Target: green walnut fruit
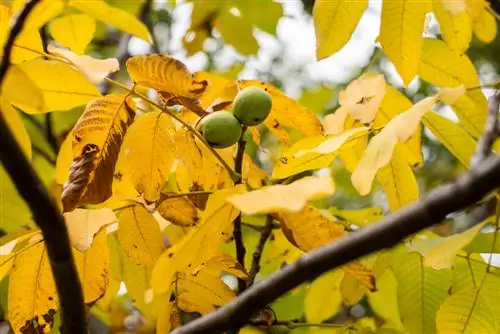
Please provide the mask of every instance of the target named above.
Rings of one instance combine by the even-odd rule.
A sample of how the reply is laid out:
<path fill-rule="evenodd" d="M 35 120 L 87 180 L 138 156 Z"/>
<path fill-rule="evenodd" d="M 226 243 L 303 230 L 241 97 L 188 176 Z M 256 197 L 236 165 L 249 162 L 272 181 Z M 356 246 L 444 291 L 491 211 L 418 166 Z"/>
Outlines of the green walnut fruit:
<path fill-rule="evenodd" d="M 218 111 L 208 115 L 201 120 L 197 128 L 210 145 L 215 148 L 226 148 L 236 143 L 239 139 L 242 133 L 242 129 L 241 125 L 231 112 L 223 111 Z"/>
<path fill-rule="evenodd" d="M 246 126 L 254 126 L 263 122 L 268 116 L 272 107 L 272 97 L 264 90 L 255 86 L 251 86 L 240 91 L 237 95 L 233 103 L 233 112 L 235 116 L 240 122 L 242 124 Z"/>

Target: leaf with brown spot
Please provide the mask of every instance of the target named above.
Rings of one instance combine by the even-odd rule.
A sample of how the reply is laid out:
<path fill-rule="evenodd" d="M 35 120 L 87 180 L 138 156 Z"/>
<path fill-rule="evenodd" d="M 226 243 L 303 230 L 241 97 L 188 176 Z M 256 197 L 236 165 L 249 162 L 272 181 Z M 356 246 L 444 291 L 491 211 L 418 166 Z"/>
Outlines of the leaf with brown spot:
<path fill-rule="evenodd" d="M 197 223 L 199 219 L 196 207 L 187 197 L 180 197 L 168 198 L 168 195 L 162 195 L 159 201 L 159 205 L 157 209 L 161 216 L 172 223 L 176 225 L 182 226 L 186 227 L 193 226 Z"/>
<path fill-rule="evenodd" d="M 121 145 L 126 132 L 132 122 L 135 115 L 133 102 L 124 95 L 109 95 L 93 101 L 86 108 L 73 130 L 73 161 L 68 179 L 64 186 L 62 197 L 64 212 L 72 211 L 76 206 L 87 204 L 98 204 L 103 202 L 111 196 L 113 175 Z"/>
<path fill-rule="evenodd" d="M 164 251 L 165 247 L 159 225 L 152 215 L 141 205 L 138 204 L 123 210 L 119 218 L 119 224 L 117 233 L 118 241 L 130 259 L 133 263 L 141 266 L 152 267 L 158 258 Z"/>

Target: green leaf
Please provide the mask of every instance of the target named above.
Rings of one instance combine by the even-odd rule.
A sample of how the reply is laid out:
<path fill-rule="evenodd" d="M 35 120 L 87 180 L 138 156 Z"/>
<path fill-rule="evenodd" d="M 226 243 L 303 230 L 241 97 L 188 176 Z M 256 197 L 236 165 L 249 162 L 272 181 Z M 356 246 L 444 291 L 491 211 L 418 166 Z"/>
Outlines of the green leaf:
<path fill-rule="evenodd" d="M 340 284 L 344 275 L 343 270 L 333 270 L 323 275 L 314 281 L 307 292 L 305 299 L 305 315 L 308 322 L 315 323 L 320 323 L 332 317 L 338 312 L 342 302 L 342 296 L 340 290 Z"/>
<path fill-rule="evenodd" d="M 259 46 L 256 39 L 253 35 L 253 26 L 243 18 L 235 16 L 229 12 L 225 12 L 219 16 L 215 24 L 215 26 L 220 33 L 225 42 L 232 45 L 236 50 L 238 52 L 244 55 L 253 55 L 258 52 Z"/>

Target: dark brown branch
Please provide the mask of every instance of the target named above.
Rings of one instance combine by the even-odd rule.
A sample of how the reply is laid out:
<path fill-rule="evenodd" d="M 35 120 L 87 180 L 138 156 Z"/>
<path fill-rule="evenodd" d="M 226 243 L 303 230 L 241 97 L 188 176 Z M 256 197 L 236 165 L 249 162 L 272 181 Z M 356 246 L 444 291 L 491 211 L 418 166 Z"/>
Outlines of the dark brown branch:
<path fill-rule="evenodd" d="M 61 306 L 62 329 L 65 334 L 87 334 L 83 295 L 76 267 L 74 263 L 70 244 L 64 219 L 50 195 L 23 152 L 6 123 L 1 113 L 0 114 L 0 160 L 14 183 L 17 189 L 31 210 L 35 221 L 42 231 L 58 293 Z M 25 22 L 33 9 L 40 0 L 29 0 L 25 5 L 12 28 L 3 50 L 3 57 L 0 64 L 0 88 L 3 83 L 9 68 L 13 44 L 16 38 L 22 30 Z"/>
<path fill-rule="evenodd" d="M 245 267 L 245 257 L 246 251 L 245 246 L 243 240 L 242 231 L 241 212 L 233 222 L 234 227 L 233 234 L 236 250 L 236 256 L 237 260 L 244 269 Z M 244 138 L 246 131 L 246 127 L 244 127 L 240 138 L 237 144 L 237 151 L 236 155 L 234 159 L 235 165 L 235 171 L 238 175 L 242 176 L 242 169 L 245 149 L 246 147 L 246 141 Z M 246 282 L 242 279 L 238 277 L 238 293 L 243 292 L 247 286 Z M 241 183 L 242 178 L 240 176 L 240 181 L 236 183 Z"/>
<path fill-rule="evenodd" d="M 220 333 L 230 328 L 242 325 L 246 323 L 250 315 L 302 283 L 315 278 L 327 271 L 345 264 L 373 252 L 392 247 L 408 236 L 441 222 L 449 214 L 463 209 L 482 199 L 486 195 L 500 186 L 500 157 L 495 156 L 487 159 L 460 177 L 456 182 L 439 187 L 433 191 L 424 199 L 386 217 L 380 223 L 367 227 L 305 255 L 279 272 L 275 273 L 247 290 L 230 303 L 205 316 L 177 329 L 173 333 L 177 334 L 194 333 Z"/>
<path fill-rule="evenodd" d="M 252 286 L 255 280 L 256 275 L 260 272 L 260 264 L 262 253 L 271 233 L 273 229 L 273 219 L 271 215 L 266 216 L 266 222 L 261 232 L 258 244 L 257 245 L 253 254 L 252 265 L 249 275 L 251 277 L 247 283 L 247 288 Z"/>

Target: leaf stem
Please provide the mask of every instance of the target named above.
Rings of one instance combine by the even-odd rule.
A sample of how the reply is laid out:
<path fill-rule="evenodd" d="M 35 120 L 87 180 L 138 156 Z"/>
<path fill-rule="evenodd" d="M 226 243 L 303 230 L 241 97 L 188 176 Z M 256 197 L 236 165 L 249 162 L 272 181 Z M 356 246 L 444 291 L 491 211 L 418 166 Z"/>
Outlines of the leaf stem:
<path fill-rule="evenodd" d="M 184 127 L 199 139 L 219 161 L 229 174 L 233 182 L 237 183 L 241 181 L 241 177 L 239 173 L 235 172 L 220 155 L 215 149 L 210 146 L 199 132 L 193 127 L 177 115 L 171 111 L 144 95 L 138 92 L 134 89 L 131 89 L 120 83 L 116 81 L 109 78 L 105 78 L 106 81 L 121 88 L 130 92 L 141 99 L 157 108 L 162 111 L 166 113 L 177 121 L 181 123 Z"/>

